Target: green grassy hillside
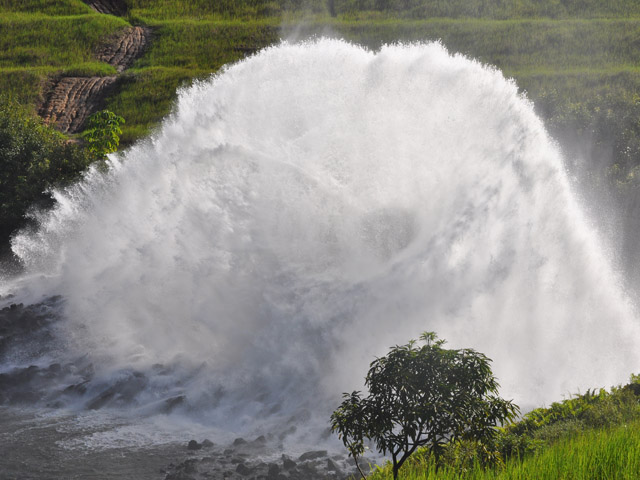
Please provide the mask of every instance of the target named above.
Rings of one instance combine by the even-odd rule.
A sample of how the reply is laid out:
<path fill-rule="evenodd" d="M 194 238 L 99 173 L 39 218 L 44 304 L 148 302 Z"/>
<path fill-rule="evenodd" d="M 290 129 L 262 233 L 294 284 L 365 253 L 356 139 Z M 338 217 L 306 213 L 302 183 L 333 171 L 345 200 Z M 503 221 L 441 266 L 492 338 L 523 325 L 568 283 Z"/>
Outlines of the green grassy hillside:
<path fill-rule="evenodd" d="M 97 14 L 79 0 L 50 1 L 46 0 L 1 0 L 0 9 L 0 88 L 34 109 L 42 97 L 42 90 L 47 78 L 63 75 L 108 75 L 114 73 L 112 68 L 93 59 L 92 54 L 100 43 L 128 24 L 144 24 L 153 28 L 154 40 L 148 51 L 126 74 L 105 105 L 127 119 L 123 142 L 128 143 L 148 133 L 170 110 L 176 88 L 216 71 L 224 64 L 242 59 L 245 55 L 279 40 L 295 30 L 299 37 L 328 31 L 373 48 L 393 41 L 441 40 L 451 52 L 460 52 L 502 69 L 506 75 L 514 77 L 533 99 L 543 103 L 550 93 L 554 95 L 554 111 L 542 109 L 557 125 L 575 121 L 570 112 L 577 109 L 590 116 L 597 116 L 598 105 L 613 102 L 632 109 L 640 77 L 640 3 L 633 1 L 607 2 L 591 0 L 506 1 L 500 0 L 432 1 L 420 0 L 333 0 L 335 18 L 329 15 L 329 2 L 322 0 L 228 0 L 219 2 L 175 0 L 127 0 L 128 16 L 123 19 Z"/>
<path fill-rule="evenodd" d="M 478 444 L 469 441 L 447 446 L 438 470 L 434 461 L 426 451 L 417 451 L 400 470 L 399 480 L 554 480 L 637 479 L 640 471 L 640 376 L 632 374 L 630 383 L 622 387 L 615 387 L 608 391 L 603 389 L 590 391 L 553 404 L 548 408 L 539 408 L 528 413 L 519 421 L 500 429 L 493 445 L 488 448 L 497 452 L 498 461 L 487 463 Z M 376 466 L 370 480 L 392 480 L 391 465 Z"/>
<path fill-rule="evenodd" d="M 498 469 L 484 469 L 479 466 L 472 467 L 463 472 L 449 468 L 440 468 L 437 472 L 434 463 L 425 460 L 409 463 L 399 475 L 399 480 L 592 480 L 596 479 L 629 480 L 637 480 L 640 469 L 640 434 L 640 421 L 630 423 L 611 428 L 586 431 L 564 436 L 548 448 L 535 455 L 531 455 L 521 459 L 514 458 L 507 461 L 503 467 Z M 390 467 L 380 469 L 370 476 L 370 480 L 392 480 Z"/>
<path fill-rule="evenodd" d="M 213 2 L 200 0 L 124 0 L 129 10 L 124 19 L 95 12 L 80 0 L 0 0 L 0 93 L 36 112 L 52 79 L 64 76 L 100 76 L 116 74 L 113 67 L 94 58 L 96 50 L 127 25 L 146 25 L 152 29 L 152 43 L 143 56 L 121 76 L 103 106 L 126 118 L 121 144 L 126 145 L 151 132 L 172 108 L 177 88 L 218 71 L 224 65 L 238 60 L 295 32 L 296 39 L 329 32 L 374 49 L 387 42 L 440 40 L 452 53 L 461 53 L 495 66 L 514 79 L 529 96 L 570 157 L 592 156 L 596 184 L 636 188 L 640 159 L 640 31 L 640 2 L 633 0 L 610 2 L 595 0 L 226 0 Z"/>

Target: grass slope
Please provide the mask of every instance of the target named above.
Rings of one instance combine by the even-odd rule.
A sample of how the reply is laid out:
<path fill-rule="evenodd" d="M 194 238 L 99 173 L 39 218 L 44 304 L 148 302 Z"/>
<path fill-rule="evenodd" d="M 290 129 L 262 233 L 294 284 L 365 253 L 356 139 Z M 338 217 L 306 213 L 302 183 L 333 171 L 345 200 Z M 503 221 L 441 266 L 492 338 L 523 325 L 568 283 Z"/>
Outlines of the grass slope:
<path fill-rule="evenodd" d="M 329 31 L 374 49 L 388 42 L 441 40 L 451 52 L 459 52 L 500 68 L 519 83 L 534 100 L 545 100 L 551 89 L 557 104 L 555 122 L 569 121 L 567 113 L 577 102 L 591 116 L 604 95 L 615 96 L 623 106 L 631 108 L 640 80 L 640 5 L 637 1 L 553 0 L 541 1 L 511 0 L 453 0 L 448 2 L 419 0 L 334 0 L 336 18 L 328 16 L 328 2 L 321 0 L 226 0 L 215 2 L 200 0 L 127 0 L 129 11 L 126 19 L 97 14 L 79 0 L 0 0 L 0 89 L 34 109 L 40 100 L 47 78 L 64 75 L 112 75 L 113 68 L 94 59 L 93 54 L 100 43 L 128 24 L 146 24 L 153 29 L 153 44 L 119 82 L 119 86 L 106 102 L 106 107 L 127 118 L 123 139 L 124 145 L 148 133 L 170 110 L 177 87 L 206 76 L 254 51 L 277 41 L 292 31 L 303 37 Z"/>
<path fill-rule="evenodd" d="M 605 480 L 636 480 L 640 470 L 640 422 L 636 422 L 605 429 L 587 431 L 564 437 L 537 455 L 528 456 L 521 460 L 517 458 L 509 459 L 501 470 L 483 469 L 478 465 L 462 473 L 457 469 L 441 468 L 437 472 L 433 463 L 426 461 L 417 461 L 409 464 L 401 470 L 399 476 L 400 480 L 586 480 L 600 479 Z M 388 466 L 379 469 L 368 478 L 371 480 L 392 480 L 391 470 Z"/>

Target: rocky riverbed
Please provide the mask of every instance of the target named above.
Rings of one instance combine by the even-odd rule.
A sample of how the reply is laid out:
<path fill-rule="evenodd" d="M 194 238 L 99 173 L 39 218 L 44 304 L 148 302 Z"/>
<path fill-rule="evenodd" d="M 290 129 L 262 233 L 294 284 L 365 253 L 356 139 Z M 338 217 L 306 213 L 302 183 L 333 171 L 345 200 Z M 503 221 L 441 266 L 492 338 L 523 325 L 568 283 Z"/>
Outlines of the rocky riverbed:
<path fill-rule="evenodd" d="M 214 426 L 200 425 L 182 417 L 181 410 L 188 401 L 182 396 L 161 398 L 146 414 L 139 416 L 135 410 L 138 398 L 148 383 L 164 373 L 160 366 L 150 372 L 126 371 L 106 383 L 95 378 L 93 365 L 86 356 L 65 355 L 60 350 L 58 326 L 63 298 L 45 297 L 40 303 L 25 305 L 9 296 L 0 299 L 4 305 L 0 310 L 0 479 L 91 479 L 182 480 L 218 479 L 281 479 L 346 479 L 355 472 L 355 465 L 328 430 L 318 439 L 305 438 L 293 419 L 280 428 L 274 428 L 268 434 L 239 437 L 228 431 L 217 431 Z"/>
<path fill-rule="evenodd" d="M 0 480 L 55 480 L 60 479 L 133 480 L 200 480 L 209 479 L 284 480 L 345 479 L 355 474 L 354 462 L 344 453 L 332 448 L 313 450 L 283 444 L 279 435 L 262 435 L 252 439 L 238 438 L 217 443 L 208 439 L 188 440 L 189 432 L 175 428 L 158 428 L 158 424 L 148 420 L 134 421 L 103 412 L 69 412 L 28 408 L 0 407 Z"/>

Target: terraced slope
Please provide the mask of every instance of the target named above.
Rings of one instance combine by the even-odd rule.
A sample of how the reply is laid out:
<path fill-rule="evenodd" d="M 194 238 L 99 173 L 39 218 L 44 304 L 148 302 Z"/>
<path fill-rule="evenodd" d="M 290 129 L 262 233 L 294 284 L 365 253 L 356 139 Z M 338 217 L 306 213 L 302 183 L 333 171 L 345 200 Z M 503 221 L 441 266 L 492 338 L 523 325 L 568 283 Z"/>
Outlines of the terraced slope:
<path fill-rule="evenodd" d="M 64 77 L 54 81 L 38 113 L 47 123 L 56 125 L 59 130 L 65 133 L 75 133 L 81 131 L 82 127 L 89 116 L 98 109 L 105 96 L 116 81 L 117 76 L 107 77 Z"/>
<path fill-rule="evenodd" d="M 44 100 L 38 110 L 39 115 L 48 123 L 55 124 L 58 129 L 65 133 L 77 133 L 81 131 L 88 117 L 103 105 L 106 97 L 113 89 L 117 81 L 117 75 L 107 76 L 77 77 L 79 76 L 60 77 L 52 81 L 44 96 Z M 132 65 L 137 58 L 142 55 L 150 40 L 151 34 L 151 28 L 137 26 L 125 28 L 110 38 L 102 45 L 96 54 L 96 59 L 111 65 L 120 74 Z M 103 13 L 113 14 L 122 10 L 117 2 L 86 2 L 91 4 L 96 3 Z"/>

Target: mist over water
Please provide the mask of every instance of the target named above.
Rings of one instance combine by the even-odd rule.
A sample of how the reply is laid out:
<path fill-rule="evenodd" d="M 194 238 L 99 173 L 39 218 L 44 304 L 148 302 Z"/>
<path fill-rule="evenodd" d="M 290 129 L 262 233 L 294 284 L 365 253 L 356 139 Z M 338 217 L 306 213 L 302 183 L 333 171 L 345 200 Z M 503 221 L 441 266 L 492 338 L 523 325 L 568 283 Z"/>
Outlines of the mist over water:
<path fill-rule="evenodd" d="M 305 420 L 305 411 L 317 412 L 323 429 L 342 392 L 360 388 L 369 363 L 391 346 L 434 330 L 455 348 L 472 347 L 490 356 L 504 396 L 530 408 L 583 389 L 618 384 L 640 369 L 640 322 L 600 244 L 571 191 L 561 157 L 530 104 L 500 72 L 460 56 L 452 56 L 437 43 L 387 46 L 375 53 L 342 41 L 322 40 L 271 47 L 180 93 L 176 110 L 152 138 L 111 159 L 109 173 L 92 170 L 78 186 L 56 193 L 58 208 L 42 218 L 40 230 L 15 237 L 12 249 L 26 263 L 28 275 L 1 288 L 21 298 L 62 295 L 64 319 L 56 326 L 57 356 L 89 356 L 96 372 L 87 394 L 131 371 L 146 372 L 146 385 L 127 408 L 146 409 L 168 397 L 186 396 L 186 409 L 199 420 L 238 431 L 270 419 Z"/>

